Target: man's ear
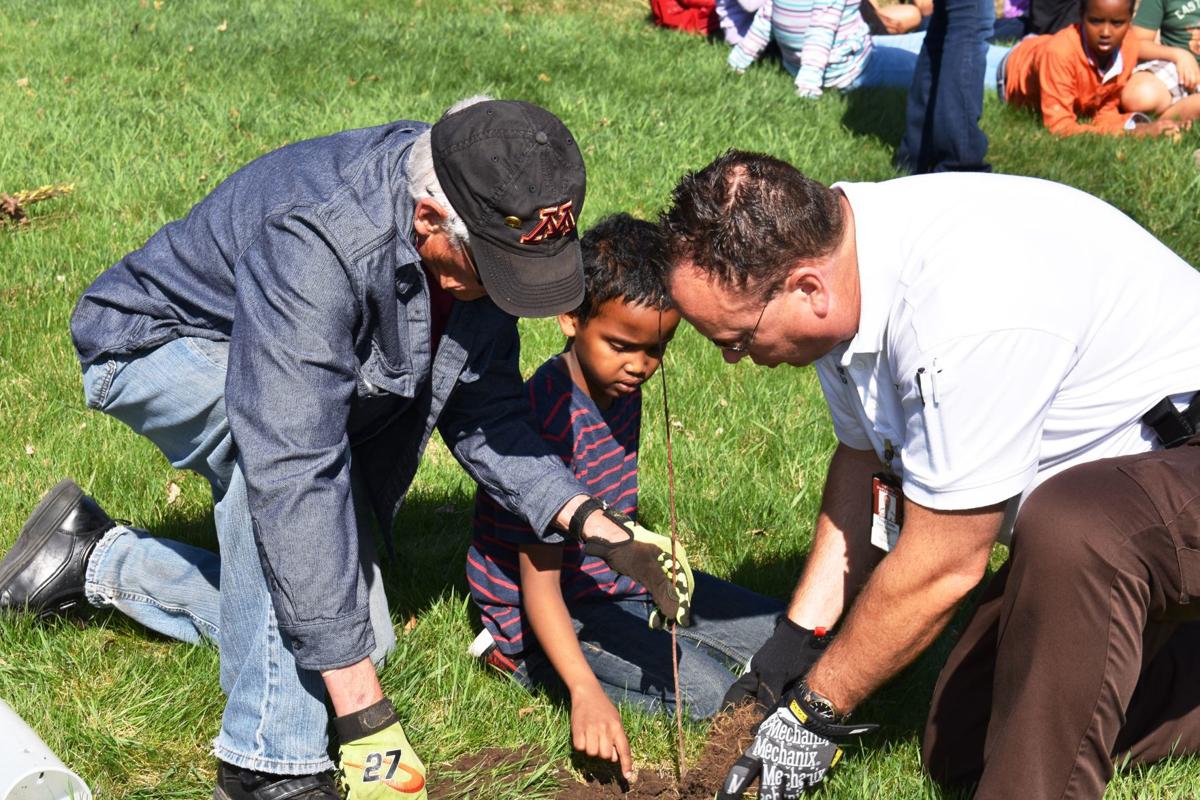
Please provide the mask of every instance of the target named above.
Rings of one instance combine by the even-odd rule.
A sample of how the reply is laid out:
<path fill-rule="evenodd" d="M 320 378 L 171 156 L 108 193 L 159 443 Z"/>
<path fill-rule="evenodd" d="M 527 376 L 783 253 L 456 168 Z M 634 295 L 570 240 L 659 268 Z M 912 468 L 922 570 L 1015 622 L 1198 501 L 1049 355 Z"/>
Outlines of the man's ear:
<path fill-rule="evenodd" d="M 441 230 L 443 224 L 448 216 L 446 210 L 434 200 L 427 198 L 422 198 L 415 204 L 414 211 L 413 227 L 418 236 L 426 237 Z"/>
<path fill-rule="evenodd" d="M 571 338 L 576 336 L 580 328 L 578 319 L 570 312 L 557 315 L 557 320 L 561 331 L 566 337 Z"/>
<path fill-rule="evenodd" d="M 822 264 L 801 262 L 792 267 L 785 281 L 785 291 L 803 294 L 803 300 L 817 318 L 823 318 L 828 315 L 830 308 L 829 284 Z"/>

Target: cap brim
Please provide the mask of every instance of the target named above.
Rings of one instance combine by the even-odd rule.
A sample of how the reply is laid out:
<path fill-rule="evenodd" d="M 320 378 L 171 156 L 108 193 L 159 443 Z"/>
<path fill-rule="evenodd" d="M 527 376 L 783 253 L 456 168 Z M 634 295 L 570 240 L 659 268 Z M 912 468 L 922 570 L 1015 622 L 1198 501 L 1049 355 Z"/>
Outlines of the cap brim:
<path fill-rule="evenodd" d="M 472 237 L 470 247 L 484 286 L 493 302 L 507 313 L 520 317 L 547 317 L 575 310 L 584 300 L 584 280 L 581 248 L 576 238 L 553 255 L 519 257 L 478 237 Z"/>

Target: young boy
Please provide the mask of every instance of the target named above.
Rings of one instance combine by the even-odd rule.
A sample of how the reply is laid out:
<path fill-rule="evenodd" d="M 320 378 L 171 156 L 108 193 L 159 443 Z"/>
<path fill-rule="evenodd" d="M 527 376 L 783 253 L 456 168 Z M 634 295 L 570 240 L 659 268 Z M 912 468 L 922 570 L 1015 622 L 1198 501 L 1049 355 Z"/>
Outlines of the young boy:
<path fill-rule="evenodd" d="M 526 525 L 481 491 L 477 494 L 473 543 L 468 556 L 468 581 L 485 629 L 471 650 L 531 689 L 536 685 L 570 698 L 573 746 L 589 755 L 619 761 L 622 772 L 630 774 L 632 758 L 615 702 L 623 701 L 647 710 L 674 710 L 670 633 L 648 627 L 652 607 L 642 586 L 611 571 L 603 561 L 584 554 L 578 542 L 543 545 Z M 637 514 L 637 460 L 641 413 L 640 385 L 653 375 L 680 320 L 662 289 L 662 242 L 657 226 L 622 214 L 598 222 L 582 239 L 587 292 L 579 308 L 557 319 L 568 340 L 566 351 L 545 362 L 527 382 L 533 415 L 544 437 L 597 498 L 632 518 Z M 735 674 L 771 635 L 782 605 L 697 571 L 691 626 L 678 628 L 682 701 L 692 718 L 704 718 L 718 711 Z"/>
<path fill-rule="evenodd" d="M 1128 35 L 1135 0 L 1081 0 L 1081 22 L 1052 34 L 1030 37 L 1017 44 L 999 68 L 1003 88 L 1000 98 L 1009 104 L 1039 109 L 1045 126 L 1051 133 L 1064 136 L 1085 133 L 1155 135 L 1179 129 L 1177 122 L 1165 120 L 1150 122 L 1147 117 L 1122 109 L 1122 94 L 1137 63 L 1139 42 Z"/>

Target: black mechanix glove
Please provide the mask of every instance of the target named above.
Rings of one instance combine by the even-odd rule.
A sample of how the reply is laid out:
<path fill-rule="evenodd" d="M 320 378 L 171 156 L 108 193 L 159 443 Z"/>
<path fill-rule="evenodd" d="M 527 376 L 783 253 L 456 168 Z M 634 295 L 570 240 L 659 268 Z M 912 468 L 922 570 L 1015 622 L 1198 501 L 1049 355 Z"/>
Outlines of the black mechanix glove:
<path fill-rule="evenodd" d="M 737 705 L 752 699 L 765 710 L 773 708 L 791 685 L 807 672 L 819 658 L 832 637 L 823 627 L 814 631 L 799 626 L 784 615 L 779 621 L 773 634 L 751 659 L 746 673 L 733 684 L 724 697 L 723 706 Z"/>
<path fill-rule="evenodd" d="M 816 701 L 803 683 L 786 692 L 782 700 L 760 725 L 753 742 L 728 773 L 717 796 L 717 800 L 734 800 L 741 797 L 752 782 L 758 777 L 760 800 L 793 800 L 822 781 L 830 770 L 842 760 L 843 752 L 836 742 L 876 730 L 876 725 L 852 725 L 840 723 L 827 705 L 823 707 Z"/>

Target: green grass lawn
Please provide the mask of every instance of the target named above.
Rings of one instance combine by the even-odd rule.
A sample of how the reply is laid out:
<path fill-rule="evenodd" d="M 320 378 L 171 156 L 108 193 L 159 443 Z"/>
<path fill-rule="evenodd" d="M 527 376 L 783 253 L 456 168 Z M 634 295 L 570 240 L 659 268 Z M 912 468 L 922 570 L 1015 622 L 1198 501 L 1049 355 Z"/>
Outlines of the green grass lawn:
<path fill-rule="evenodd" d="M 740 78 L 726 71 L 723 46 L 650 26 L 642 0 L 553 0 L 345 0 L 219 3 L 214 0 L 8 0 L 0 6 L 0 192 L 74 182 L 73 195 L 31 207 L 31 224 L 0 226 L 0 551 L 7 549 L 38 498 L 62 476 L 73 476 L 115 515 L 167 535 L 211 546 L 215 542 L 207 485 L 197 476 L 177 472 L 149 445 L 114 421 L 84 409 L 67 323 L 75 299 L 100 271 L 187 209 L 239 165 L 287 142 L 403 117 L 432 120 L 456 98 L 481 91 L 540 103 L 562 116 L 583 147 L 590 174 L 584 226 L 617 209 L 654 215 L 678 177 L 730 146 L 771 152 L 823 181 L 893 178 L 891 158 L 902 125 L 903 97 L 879 92 L 801 102 L 776 62 L 760 64 Z M 669 353 L 680 530 L 695 565 L 778 597 L 787 594 L 800 567 L 834 439 L 813 372 L 723 365 L 716 350 L 685 328 Z M 208 798 L 215 766 L 208 749 L 222 710 L 215 651 L 166 642 L 111 614 L 83 626 L 0 619 L 0 694 L 105 798 Z M 382 677 L 412 739 L 433 771 L 483 746 L 544 747 L 560 767 L 569 765 L 569 726 L 564 709 L 481 671 L 464 654 L 473 634 L 463 573 L 472 486 L 438 442 L 432 447 L 396 528 L 401 556 L 386 571 L 400 644 Z M 990 100 L 983 116 L 996 169 L 1068 182 L 1107 199 L 1141 222 L 1193 264 L 1200 260 L 1200 170 L 1192 163 L 1200 132 L 1178 142 L 1088 138 L 1054 141 L 1029 117 Z M 920 777 L 916 739 L 946 639 L 863 709 L 886 728 L 829 781 L 830 798 L 917 798 L 939 795 Z M 647 388 L 641 477 L 644 520 L 667 528 L 665 452 L 658 381 Z M 1109 798 L 1189 798 L 1200 783 L 1200 761 L 1185 760 L 1118 776 Z M 654 767 L 672 763 L 672 722 L 629 714 L 627 721 L 638 764 Z M 554 779 L 480 775 L 476 796 L 499 799 L 549 795 Z M 525 322 L 524 366 L 530 370 L 562 345 L 551 322 Z M 996 223 L 995 247 L 1022 218 L 1017 209 Z M 698 725 L 688 731 L 693 754 L 704 736 Z M 1105 236 L 1104 230 L 1066 230 L 1064 236 Z"/>

